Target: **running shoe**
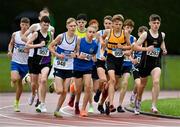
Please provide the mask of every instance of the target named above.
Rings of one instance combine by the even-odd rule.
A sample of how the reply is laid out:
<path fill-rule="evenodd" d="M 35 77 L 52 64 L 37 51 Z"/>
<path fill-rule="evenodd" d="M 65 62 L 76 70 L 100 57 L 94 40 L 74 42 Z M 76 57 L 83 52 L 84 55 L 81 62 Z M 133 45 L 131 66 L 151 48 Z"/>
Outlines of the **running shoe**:
<path fill-rule="evenodd" d="M 117 109 L 113 106 L 115 105 L 110 105 L 109 108 L 110 112 L 115 112 L 116 110 Z"/>
<path fill-rule="evenodd" d="M 62 116 L 60 112 L 59 111 L 55 111 L 54 114 L 54 116 L 58 118 L 62 118 Z"/>
<path fill-rule="evenodd" d="M 47 111 L 46 107 L 44 103 L 41 103 L 41 105 L 40 103 L 36 109 L 37 112 L 42 112 L 43 113 L 47 112 Z"/>
<path fill-rule="evenodd" d="M 97 110 L 98 108 L 98 111 L 102 114 L 104 114 L 105 113 L 103 105 L 100 105 L 99 103 Z"/>
<path fill-rule="evenodd" d="M 93 105 L 91 104 L 90 103 L 88 111 L 89 113 L 93 113 L 94 111 Z"/>
<path fill-rule="evenodd" d="M 81 110 L 80 115 L 80 116 L 85 117 L 89 116 L 88 115 L 87 111 L 83 110 Z"/>
<path fill-rule="evenodd" d="M 35 97 L 35 95 L 31 95 L 28 100 L 28 104 L 31 105 L 33 104 Z"/>
<path fill-rule="evenodd" d="M 125 111 L 121 105 L 120 104 L 117 108 L 117 111 L 120 113 L 124 113 Z"/>
<path fill-rule="evenodd" d="M 158 113 L 158 108 L 157 110 L 156 106 L 152 106 L 151 111 L 156 114 Z"/>
<path fill-rule="evenodd" d="M 16 112 L 20 112 L 19 105 L 19 101 L 15 100 L 14 103 L 14 111 Z"/>

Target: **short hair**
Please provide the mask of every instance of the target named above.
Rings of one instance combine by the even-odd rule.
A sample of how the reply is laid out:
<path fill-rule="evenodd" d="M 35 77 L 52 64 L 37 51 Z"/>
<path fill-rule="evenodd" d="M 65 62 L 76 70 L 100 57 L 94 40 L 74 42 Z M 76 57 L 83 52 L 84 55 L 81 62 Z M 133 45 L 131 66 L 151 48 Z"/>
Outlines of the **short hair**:
<path fill-rule="evenodd" d="M 96 24 L 99 26 L 99 24 L 97 20 L 95 19 L 91 19 L 88 24 L 89 25 L 91 25 L 95 23 Z"/>
<path fill-rule="evenodd" d="M 90 28 L 92 28 L 96 30 L 96 28 L 92 26 L 88 26 L 87 29 L 86 33 L 89 29 Z"/>
<path fill-rule="evenodd" d="M 47 16 L 43 16 L 40 21 L 41 22 L 50 23 L 50 18 Z"/>
<path fill-rule="evenodd" d="M 66 20 L 66 25 L 70 24 L 72 22 L 76 22 L 76 19 L 71 17 Z"/>
<path fill-rule="evenodd" d="M 153 21 L 158 20 L 161 22 L 161 17 L 159 15 L 155 14 L 151 14 L 149 18 L 149 21 Z"/>
<path fill-rule="evenodd" d="M 106 19 L 112 21 L 112 16 L 108 15 L 104 17 L 104 22 Z"/>
<path fill-rule="evenodd" d="M 138 32 L 141 32 L 146 31 L 147 33 L 148 29 L 146 26 L 141 26 L 138 28 Z"/>
<path fill-rule="evenodd" d="M 135 24 L 133 20 L 131 19 L 126 19 L 124 22 L 124 26 L 129 26 L 134 27 L 134 23 Z"/>
<path fill-rule="evenodd" d="M 42 13 L 48 13 L 49 15 L 49 11 L 48 8 L 43 8 L 39 13 L 39 17 L 41 14 Z"/>
<path fill-rule="evenodd" d="M 119 14 L 117 14 L 112 17 L 112 22 L 115 22 L 117 20 L 124 22 L 124 18 L 123 15 Z"/>
<path fill-rule="evenodd" d="M 22 17 L 20 21 L 20 23 L 26 23 L 30 24 L 30 19 L 26 17 Z"/>
<path fill-rule="evenodd" d="M 47 8 L 45 5 L 45 8 L 44 6 L 42 10 L 44 10 L 48 12 L 49 12 L 48 6 Z"/>
<path fill-rule="evenodd" d="M 83 20 L 87 21 L 87 15 L 84 13 L 80 13 L 79 15 L 78 13 L 76 20 Z"/>

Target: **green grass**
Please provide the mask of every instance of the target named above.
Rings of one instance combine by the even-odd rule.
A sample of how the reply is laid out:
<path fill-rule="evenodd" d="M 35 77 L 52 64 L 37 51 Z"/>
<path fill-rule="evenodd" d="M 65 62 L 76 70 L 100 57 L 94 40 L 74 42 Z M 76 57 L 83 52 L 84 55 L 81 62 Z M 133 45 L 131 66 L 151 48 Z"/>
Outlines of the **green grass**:
<path fill-rule="evenodd" d="M 160 84 L 160 88 L 164 90 L 180 90 L 180 77 L 179 79 L 180 75 L 180 56 L 167 56 L 163 58 L 162 63 L 165 63 L 163 64 L 162 64 L 162 68 Z M 149 77 L 148 82 L 145 89 L 147 90 L 151 90 L 152 86 L 152 81 L 151 77 Z M 133 85 L 133 78 L 131 77 L 129 81 L 129 85 L 128 89 L 131 90 Z"/>
<path fill-rule="evenodd" d="M 180 56 L 168 56 L 166 57 L 165 58 L 166 64 L 162 70 L 161 83 L 161 89 L 168 90 L 180 90 Z M 0 55 L 0 92 L 9 92 L 14 91 L 14 88 L 11 88 L 10 85 L 10 60 L 7 56 L 6 54 L 2 53 Z M 152 84 L 151 77 L 149 77 L 148 83 L 146 87 L 146 90 L 151 90 L 152 86 Z M 132 90 L 133 84 L 133 79 L 132 76 L 129 80 L 129 83 L 128 90 Z M 29 88 L 25 88 L 26 92 L 28 89 Z M 164 79 L 162 78 L 163 76 L 164 78 Z"/>
<path fill-rule="evenodd" d="M 6 91 L 12 91 L 12 88 L 10 88 L 10 59 L 4 54 L 0 54 L 0 90 L 1 92 L 5 90 Z"/>
<path fill-rule="evenodd" d="M 180 109 L 179 111 L 180 103 L 180 98 L 173 98 L 171 99 L 159 99 L 157 104 L 157 108 L 158 108 L 160 114 L 166 115 L 179 116 L 180 116 Z M 141 106 L 141 110 L 146 112 L 150 112 L 151 111 L 150 107 L 151 109 L 151 100 L 146 100 L 142 102 Z"/>
<path fill-rule="evenodd" d="M 15 90 L 14 86 L 13 89 L 10 84 L 10 58 L 8 58 L 6 54 L 0 54 L 0 76 L 1 74 L 0 79 L 0 92 L 10 92 L 15 91 Z M 31 88 L 27 85 L 24 86 L 24 91 L 29 91 L 29 88 Z"/>

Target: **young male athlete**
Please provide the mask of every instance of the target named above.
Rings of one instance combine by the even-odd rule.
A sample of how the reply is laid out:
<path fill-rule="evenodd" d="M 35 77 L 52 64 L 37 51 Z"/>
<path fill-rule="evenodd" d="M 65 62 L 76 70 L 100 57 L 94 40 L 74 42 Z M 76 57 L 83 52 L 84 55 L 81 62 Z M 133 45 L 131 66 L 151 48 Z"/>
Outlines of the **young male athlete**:
<path fill-rule="evenodd" d="M 143 91 L 145 86 L 147 82 L 148 76 L 151 75 L 152 77 L 152 86 L 153 84 L 152 93 L 152 105 L 151 109 L 153 113 L 158 113 L 158 108 L 157 110 L 156 104 L 158 99 L 160 88 L 159 84 L 160 80 L 161 70 L 161 50 L 164 55 L 168 53 L 167 52 L 164 40 L 165 38 L 165 33 L 159 31 L 159 29 L 161 22 L 161 18 L 160 16 L 156 14 L 152 14 L 149 18 L 149 22 L 150 28 L 148 32 L 144 32 L 137 41 L 137 43 L 135 43 L 133 48 L 138 51 L 143 51 L 140 63 L 139 72 L 141 79 L 141 84 L 138 88 L 137 97 L 135 103 L 135 112 L 139 112 L 140 108 L 141 100 Z M 142 47 L 140 46 L 141 44 L 142 46 Z"/>
<path fill-rule="evenodd" d="M 22 36 L 29 27 L 30 25 L 30 20 L 28 18 L 24 17 L 20 19 L 20 28 L 22 29 L 13 33 L 8 47 L 8 56 L 11 57 L 11 80 L 12 84 L 16 86 L 16 98 L 14 102 L 14 111 L 16 112 L 20 112 L 19 105 L 20 96 L 21 96 L 23 90 L 22 81 L 22 80 L 24 77 L 28 72 L 28 51 L 25 47 L 26 42 L 22 41 L 21 38 Z"/>

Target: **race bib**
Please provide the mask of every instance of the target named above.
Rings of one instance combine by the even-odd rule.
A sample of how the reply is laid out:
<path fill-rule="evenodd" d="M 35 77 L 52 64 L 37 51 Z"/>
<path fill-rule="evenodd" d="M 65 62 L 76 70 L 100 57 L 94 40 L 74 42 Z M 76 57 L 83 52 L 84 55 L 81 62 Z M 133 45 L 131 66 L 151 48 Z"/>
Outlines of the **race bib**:
<path fill-rule="evenodd" d="M 136 58 L 138 63 L 140 63 L 141 59 L 141 57 L 138 57 Z"/>
<path fill-rule="evenodd" d="M 63 59 L 57 58 L 57 65 L 66 66 L 66 59 Z"/>
<path fill-rule="evenodd" d="M 147 55 L 151 56 L 152 57 L 158 57 L 160 52 L 160 48 L 154 48 L 154 50 L 152 51 L 147 51 Z"/>
<path fill-rule="evenodd" d="M 44 56 L 49 56 L 49 51 L 47 47 L 40 47 L 42 48 L 38 48 L 37 53 L 37 55 Z"/>
<path fill-rule="evenodd" d="M 113 48 L 112 50 L 112 54 L 116 57 L 122 57 L 124 55 L 122 49 L 117 48 Z"/>
<path fill-rule="evenodd" d="M 87 54 L 87 53 L 82 52 L 80 53 L 86 56 L 85 60 L 91 61 L 90 60 L 92 59 L 92 55 L 91 54 Z"/>
<path fill-rule="evenodd" d="M 25 47 L 24 45 L 21 45 L 17 48 L 18 52 L 23 53 L 24 53 Z"/>

